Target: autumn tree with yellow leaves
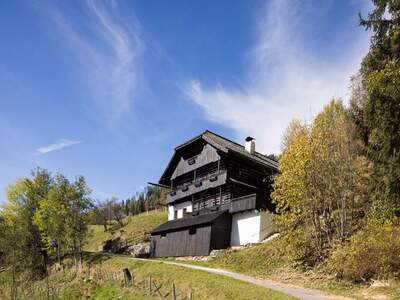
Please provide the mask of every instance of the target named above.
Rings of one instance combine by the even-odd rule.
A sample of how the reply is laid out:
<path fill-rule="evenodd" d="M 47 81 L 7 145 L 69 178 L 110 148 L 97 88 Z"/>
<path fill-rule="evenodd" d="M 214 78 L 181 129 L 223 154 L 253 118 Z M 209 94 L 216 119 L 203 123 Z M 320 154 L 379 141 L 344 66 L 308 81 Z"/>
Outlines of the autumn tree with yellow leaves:
<path fill-rule="evenodd" d="M 331 101 L 315 119 L 312 124 L 303 124 L 296 120 L 290 124 L 284 136 L 283 151 L 280 161 L 280 172 L 275 181 L 275 190 L 273 194 L 273 199 L 277 206 L 278 215 L 277 222 L 290 242 L 289 248 L 293 249 L 293 258 L 311 264 L 315 263 L 325 258 L 336 243 L 341 242 L 353 233 L 361 225 L 358 221 L 365 215 L 369 205 L 369 200 L 367 194 L 367 180 L 370 170 L 369 162 L 363 155 L 363 150 L 361 145 L 355 137 L 355 129 L 342 102 L 338 101 Z"/>

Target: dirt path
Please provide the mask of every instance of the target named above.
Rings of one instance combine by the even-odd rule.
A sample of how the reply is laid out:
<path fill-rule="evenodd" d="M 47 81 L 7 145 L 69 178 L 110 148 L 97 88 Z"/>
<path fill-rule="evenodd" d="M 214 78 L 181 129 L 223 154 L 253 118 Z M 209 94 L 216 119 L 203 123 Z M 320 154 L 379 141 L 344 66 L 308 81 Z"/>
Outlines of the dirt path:
<path fill-rule="evenodd" d="M 134 258 L 130 257 L 124 256 L 130 259 L 163 264 L 176 266 L 186 268 L 194 269 L 229 277 L 261 286 L 266 288 L 284 293 L 300 299 L 310 300 L 327 299 L 331 300 L 336 299 L 344 300 L 351 299 L 346 297 L 329 294 L 318 290 L 310 289 L 282 283 L 270 280 L 263 279 L 259 279 L 246 275 L 225 270 L 205 267 L 200 266 L 181 263 L 149 259 Z"/>

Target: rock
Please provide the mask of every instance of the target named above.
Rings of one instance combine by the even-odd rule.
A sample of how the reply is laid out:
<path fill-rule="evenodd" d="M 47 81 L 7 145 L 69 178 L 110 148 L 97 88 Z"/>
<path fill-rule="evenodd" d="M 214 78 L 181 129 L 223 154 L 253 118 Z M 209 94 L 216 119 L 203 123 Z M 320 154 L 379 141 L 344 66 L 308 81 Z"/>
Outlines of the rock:
<path fill-rule="evenodd" d="M 221 254 L 222 253 L 227 251 L 224 249 L 220 249 L 222 250 L 212 250 L 209 255 L 209 259 L 211 259 L 215 258 Z"/>
<path fill-rule="evenodd" d="M 150 255 L 150 244 L 149 242 L 147 243 L 140 243 L 135 245 L 129 246 L 126 250 L 129 254 L 135 257 L 149 257 Z"/>
<path fill-rule="evenodd" d="M 271 241 L 275 239 L 280 236 L 280 233 L 276 233 L 274 234 L 273 234 L 262 241 L 262 243 L 266 243 Z"/>

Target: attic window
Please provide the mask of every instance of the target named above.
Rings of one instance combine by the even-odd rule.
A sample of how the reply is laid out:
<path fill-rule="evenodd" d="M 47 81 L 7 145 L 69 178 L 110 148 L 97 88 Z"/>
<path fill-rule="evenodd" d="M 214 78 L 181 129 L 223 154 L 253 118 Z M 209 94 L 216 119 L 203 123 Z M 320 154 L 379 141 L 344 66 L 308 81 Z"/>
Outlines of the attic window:
<path fill-rule="evenodd" d="M 189 231 L 189 235 L 195 235 L 196 233 L 196 228 L 190 228 Z"/>
<path fill-rule="evenodd" d="M 187 159 L 189 160 L 187 161 L 189 165 L 191 165 L 195 164 L 196 161 L 195 158 L 189 158 L 191 159 Z"/>
<path fill-rule="evenodd" d="M 212 182 L 217 180 L 218 176 L 216 175 L 212 175 L 214 176 L 211 176 L 209 180 Z"/>

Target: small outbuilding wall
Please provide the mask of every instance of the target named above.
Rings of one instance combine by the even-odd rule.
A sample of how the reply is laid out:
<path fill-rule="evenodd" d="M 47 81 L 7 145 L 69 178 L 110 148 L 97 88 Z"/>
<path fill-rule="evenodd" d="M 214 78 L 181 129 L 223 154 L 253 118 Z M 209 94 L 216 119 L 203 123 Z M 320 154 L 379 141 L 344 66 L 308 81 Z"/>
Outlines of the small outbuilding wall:
<path fill-rule="evenodd" d="M 230 241 L 231 219 L 231 215 L 225 212 L 212 213 L 195 217 L 170 221 L 154 230 L 151 237 L 151 255 L 157 257 L 195 256 L 205 256 L 209 255 L 210 251 L 216 249 L 223 249 L 229 247 Z M 179 225 L 186 227 L 179 228 Z"/>
<path fill-rule="evenodd" d="M 249 243 L 258 243 L 272 234 L 276 232 L 275 227 L 272 222 L 272 214 L 266 211 L 261 211 L 253 210 L 234 214 L 232 216 L 231 238 L 230 245 L 233 246 L 245 245 Z"/>
<path fill-rule="evenodd" d="M 189 256 L 203 256 L 208 255 L 210 251 L 211 231 L 211 225 L 198 227 L 177 231 L 170 232 L 163 234 L 154 235 L 151 240 L 153 252 L 152 255 L 156 257 L 166 257 Z"/>
<path fill-rule="evenodd" d="M 250 243 L 255 243 L 259 242 L 260 224 L 260 213 L 252 211 L 245 211 L 247 212 L 237 213 L 232 216 L 231 241 L 231 246 L 235 246 L 244 245 Z"/>

